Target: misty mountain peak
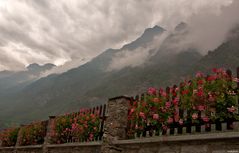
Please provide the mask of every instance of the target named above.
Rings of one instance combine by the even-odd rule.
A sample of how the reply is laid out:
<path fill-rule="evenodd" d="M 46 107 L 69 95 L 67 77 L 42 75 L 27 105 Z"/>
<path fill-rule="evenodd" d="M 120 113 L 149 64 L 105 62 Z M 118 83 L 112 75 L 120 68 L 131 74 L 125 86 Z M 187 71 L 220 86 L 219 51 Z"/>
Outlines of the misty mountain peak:
<path fill-rule="evenodd" d="M 43 71 L 51 69 L 54 67 L 55 67 L 55 65 L 50 63 L 44 64 L 45 65 L 40 65 L 36 63 L 33 63 L 31 64 L 26 67 L 28 71 Z"/>
<path fill-rule="evenodd" d="M 145 30 L 142 36 L 141 37 L 153 36 L 163 32 L 165 31 L 165 29 L 157 25 L 153 26 L 155 27 L 145 29 Z"/>
<path fill-rule="evenodd" d="M 157 25 L 153 26 L 155 27 L 145 29 L 145 30 L 141 36 L 134 41 L 128 44 L 123 46 L 122 49 L 134 50 L 135 49 L 140 46 L 142 46 L 153 40 L 155 36 L 159 36 L 161 34 L 165 31 L 167 31 L 161 27 Z"/>
<path fill-rule="evenodd" d="M 36 69 L 40 67 L 40 65 L 36 63 L 33 63 L 31 64 L 26 67 L 28 70 L 32 70 Z"/>
<path fill-rule="evenodd" d="M 185 30 L 188 26 L 185 22 L 181 22 L 175 27 L 175 31 L 180 31 Z"/>

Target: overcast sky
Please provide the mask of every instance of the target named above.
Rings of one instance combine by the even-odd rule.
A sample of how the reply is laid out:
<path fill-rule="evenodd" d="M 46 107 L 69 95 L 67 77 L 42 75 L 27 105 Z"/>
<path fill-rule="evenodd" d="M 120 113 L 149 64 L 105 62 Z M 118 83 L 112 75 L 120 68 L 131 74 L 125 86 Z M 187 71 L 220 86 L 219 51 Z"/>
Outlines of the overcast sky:
<path fill-rule="evenodd" d="M 8 69 L 9 70 L 20 70 L 31 63 L 37 63 L 41 64 L 48 63 L 53 63 L 57 65 L 62 65 L 67 62 L 82 63 L 81 58 L 89 59 L 99 54 L 108 48 L 119 48 L 124 44 L 133 40 L 139 36 L 147 27 L 152 27 L 157 24 L 168 30 L 174 28 L 178 22 L 192 20 L 192 16 L 196 16 L 202 12 L 210 14 L 220 15 L 222 9 L 231 5 L 234 0 L 0 0 L 0 70 Z"/>

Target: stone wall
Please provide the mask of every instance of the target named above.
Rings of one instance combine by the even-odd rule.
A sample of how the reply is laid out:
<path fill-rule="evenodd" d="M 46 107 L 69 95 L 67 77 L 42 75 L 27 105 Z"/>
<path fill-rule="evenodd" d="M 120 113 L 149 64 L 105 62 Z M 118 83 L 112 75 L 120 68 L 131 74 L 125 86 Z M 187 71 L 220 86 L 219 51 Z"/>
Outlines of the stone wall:
<path fill-rule="evenodd" d="M 119 147 L 123 149 L 121 153 L 239 153 L 239 136 L 238 132 L 226 132 L 224 133 L 205 134 L 195 135 L 172 136 L 167 136 L 151 138 L 138 139 L 130 140 L 125 140 L 117 141 L 113 142 Z"/>
<path fill-rule="evenodd" d="M 126 130 L 129 98 L 122 96 L 116 98 L 110 99 L 108 103 L 108 107 L 107 118 L 104 125 L 104 130 L 103 141 L 88 142 L 80 143 L 52 144 L 49 143 L 50 130 L 51 132 L 50 126 L 54 120 L 54 117 L 50 117 L 48 124 L 48 131 L 45 140 L 44 144 L 40 145 L 32 146 L 19 146 L 17 143 L 15 147 L 0 147 L 0 153 L 239 153 L 239 127 L 237 123 L 234 130 L 227 130 L 219 132 L 207 132 L 195 134 L 167 135 L 156 136 L 150 137 L 144 137 L 128 140 L 126 138 Z"/>
<path fill-rule="evenodd" d="M 222 133 L 218 133 L 198 134 L 192 135 L 170 136 L 162 136 L 147 138 L 143 138 L 128 140 L 114 140 L 111 142 L 116 148 L 120 148 L 116 151 L 123 153 L 239 153 L 239 132 L 224 132 Z M 48 153 L 101 153 L 102 142 L 90 142 L 88 143 L 75 143 L 56 145 L 47 145 Z M 6 148 L 1 148 L 0 153 L 43 153 L 43 146 L 24 146 L 26 147 Z M 115 152 L 115 149 L 111 148 L 107 152 L 110 153 Z"/>

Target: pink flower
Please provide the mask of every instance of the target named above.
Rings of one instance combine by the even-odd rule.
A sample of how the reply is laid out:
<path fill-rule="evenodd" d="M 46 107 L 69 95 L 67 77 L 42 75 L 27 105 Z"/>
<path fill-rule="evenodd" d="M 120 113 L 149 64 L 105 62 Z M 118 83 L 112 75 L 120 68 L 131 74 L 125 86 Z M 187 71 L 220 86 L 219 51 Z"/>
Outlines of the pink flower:
<path fill-rule="evenodd" d="M 178 122 L 179 120 L 179 114 L 177 112 L 174 114 L 174 118 L 175 122 Z"/>
<path fill-rule="evenodd" d="M 162 92 L 161 95 L 161 96 L 166 97 L 167 95 L 167 93 L 166 92 Z"/>
<path fill-rule="evenodd" d="M 142 112 L 140 112 L 139 115 L 141 118 L 145 119 L 145 114 Z"/>
<path fill-rule="evenodd" d="M 214 102 L 215 100 L 215 98 L 211 95 L 209 95 L 208 101 L 210 102 Z"/>
<path fill-rule="evenodd" d="M 73 123 L 72 126 L 72 130 L 75 130 L 77 128 L 78 124 L 77 123 Z"/>
<path fill-rule="evenodd" d="M 164 113 L 168 111 L 167 110 L 162 108 L 161 107 L 161 111 Z"/>
<path fill-rule="evenodd" d="M 173 118 L 171 117 L 169 117 L 167 121 L 168 125 L 169 124 L 173 123 Z"/>
<path fill-rule="evenodd" d="M 183 119 L 180 119 L 179 122 L 180 125 L 183 125 Z"/>
<path fill-rule="evenodd" d="M 156 93 L 156 88 L 150 87 L 148 90 L 148 94 L 153 95 L 157 94 Z"/>
<path fill-rule="evenodd" d="M 238 83 L 239 82 L 239 78 L 233 78 L 233 81 Z"/>
<path fill-rule="evenodd" d="M 202 120 L 205 122 L 209 122 L 209 118 L 206 116 L 201 118 L 203 119 Z"/>
<path fill-rule="evenodd" d="M 197 72 L 196 74 L 196 78 L 199 78 L 204 77 L 204 74 L 201 72 Z"/>
<path fill-rule="evenodd" d="M 89 139 L 91 141 L 92 141 L 94 137 L 95 136 L 91 133 L 90 132 Z"/>
<path fill-rule="evenodd" d="M 194 120 L 198 118 L 198 114 L 197 113 L 193 113 L 192 116 L 192 117 Z"/>
<path fill-rule="evenodd" d="M 135 110 L 133 107 L 130 111 L 130 114 L 132 114 Z"/>
<path fill-rule="evenodd" d="M 153 118 L 154 120 L 158 120 L 159 118 L 159 114 L 153 114 Z"/>
<path fill-rule="evenodd" d="M 230 106 L 232 107 L 227 108 L 228 112 L 231 112 L 232 113 L 236 111 L 236 108 L 234 106 Z"/>
<path fill-rule="evenodd" d="M 170 102 L 167 102 L 166 101 L 165 106 L 167 109 L 170 108 L 171 104 Z"/>
<path fill-rule="evenodd" d="M 201 105 L 199 105 L 198 108 L 199 111 L 201 111 L 205 110 L 205 106 Z"/>
<path fill-rule="evenodd" d="M 162 125 L 162 129 L 165 130 L 169 129 L 168 128 L 166 125 Z"/>

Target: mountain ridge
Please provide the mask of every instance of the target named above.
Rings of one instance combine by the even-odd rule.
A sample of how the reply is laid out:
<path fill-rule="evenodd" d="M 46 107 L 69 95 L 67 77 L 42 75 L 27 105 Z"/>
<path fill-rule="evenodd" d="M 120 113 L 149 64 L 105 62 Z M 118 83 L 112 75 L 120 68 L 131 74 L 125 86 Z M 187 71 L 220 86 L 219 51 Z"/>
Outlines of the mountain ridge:
<path fill-rule="evenodd" d="M 196 48 L 188 48 L 180 50 L 175 50 L 175 48 L 167 48 L 168 45 L 176 43 L 184 39 L 187 33 L 176 32 L 168 35 L 159 49 L 155 50 L 156 54 L 152 56 L 140 66 L 134 67 L 127 66 L 117 71 L 105 71 L 105 68 L 110 64 L 112 59 L 116 54 L 126 50 L 132 51 L 143 46 L 147 46 L 155 37 L 160 37 L 164 31 L 160 30 L 156 27 L 159 30 L 157 35 L 150 35 L 150 41 L 145 41 L 132 45 L 128 44 L 119 49 L 109 49 L 104 52 L 85 64 L 61 74 L 53 74 L 33 82 L 24 87 L 21 91 L 14 95 L 11 95 L 11 99 L 5 99 L 13 106 L 5 106 L 6 109 L 0 112 L 0 117 L 10 118 L 9 125 L 12 119 L 13 122 L 20 121 L 26 122 L 32 120 L 45 118 L 49 115 L 56 115 L 68 111 L 76 111 L 81 107 L 90 107 L 101 104 L 107 101 L 108 98 L 122 94 L 126 94 L 130 96 L 145 91 L 149 86 L 162 87 L 180 82 L 180 78 L 191 76 L 197 70 L 207 71 L 202 65 L 204 64 L 208 66 L 220 66 L 229 62 L 232 65 L 237 63 L 239 58 L 239 53 L 237 50 L 239 42 L 239 37 L 236 37 L 231 40 L 229 40 L 228 45 L 223 44 L 214 51 L 212 50 L 213 56 L 210 55 L 202 56 Z M 221 60 L 221 55 L 227 52 L 228 51 L 227 55 L 230 60 Z M 213 59 L 216 61 L 220 61 L 222 65 L 215 65 L 209 62 Z M 235 59 L 231 59 L 230 52 L 236 55 Z M 133 43 L 139 38 L 131 42 Z M 165 55 L 165 51 L 169 52 Z M 14 110 L 17 106 L 18 110 Z M 142 40 L 149 40 L 148 38 Z M 146 35 L 142 34 L 141 37 Z M 220 54 L 220 56 L 214 56 Z"/>

